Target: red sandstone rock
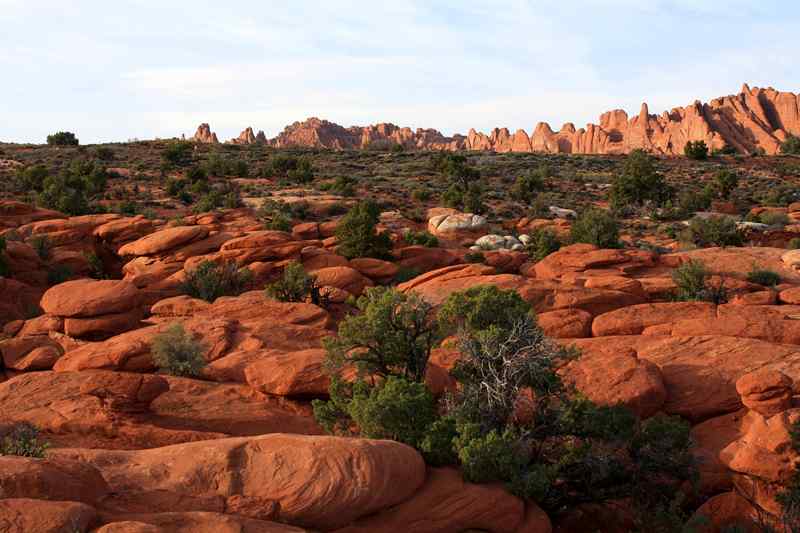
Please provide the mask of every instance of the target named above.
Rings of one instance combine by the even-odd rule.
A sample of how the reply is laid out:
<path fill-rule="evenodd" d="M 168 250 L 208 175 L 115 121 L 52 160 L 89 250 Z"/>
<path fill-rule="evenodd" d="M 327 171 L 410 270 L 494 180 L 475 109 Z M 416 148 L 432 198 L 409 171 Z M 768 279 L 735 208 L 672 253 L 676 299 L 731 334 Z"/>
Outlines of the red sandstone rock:
<path fill-rule="evenodd" d="M 219 142 L 216 134 L 212 132 L 210 127 L 208 123 L 204 123 L 199 125 L 195 134 L 192 139 L 196 142 L 204 143 L 209 144 L 216 144 Z"/>
<path fill-rule="evenodd" d="M 793 380 L 781 372 L 774 370 L 766 369 L 745 374 L 736 381 L 736 390 L 741 396 L 742 402 L 746 407 L 755 411 L 766 417 L 771 417 L 790 408 L 792 404 L 793 388 Z"/>
<path fill-rule="evenodd" d="M 141 294 L 135 285 L 125 281 L 81 279 L 62 283 L 51 288 L 42 296 L 41 305 L 44 311 L 50 314 L 65 317 L 92 317 L 129 311 L 140 303 Z"/>
<path fill-rule="evenodd" d="M 537 321 L 544 331 L 547 336 L 554 338 L 583 338 L 591 336 L 591 326 L 593 318 L 591 314 L 580 309 L 562 309 L 538 314 Z"/>
<path fill-rule="evenodd" d="M 323 369 L 326 353 L 324 349 L 311 349 L 286 353 L 278 353 L 271 356 L 266 355 L 243 368 L 247 383 L 254 389 L 264 393 L 285 396 L 303 396 L 324 397 L 328 395 L 329 378 Z"/>
<path fill-rule="evenodd" d="M 21 498 L 0 499 L 0 525 L 4 532 L 15 533 L 33 532 L 42 533 L 59 533 L 67 531 L 85 532 L 95 520 L 97 513 L 94 508 L 86 504 L 70 501 L 50 501 Z"/>

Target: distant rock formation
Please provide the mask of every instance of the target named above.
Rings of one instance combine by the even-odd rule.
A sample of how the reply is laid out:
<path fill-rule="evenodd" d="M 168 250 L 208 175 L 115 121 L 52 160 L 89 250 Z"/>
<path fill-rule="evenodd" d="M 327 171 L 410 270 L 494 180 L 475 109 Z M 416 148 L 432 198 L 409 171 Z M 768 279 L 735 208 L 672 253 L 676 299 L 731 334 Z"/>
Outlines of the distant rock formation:
<path fill-rule="evenodd" d="M 198 127 L 193 139 L 195 142 L 211 144 L 215 144 L 219 143 L 218 139 L 215 133 L 212 132 L 210 127 L 208 123 L 203 123 Z"/>
<path fill-rule="evenodd" d="M 458 134 L 448 137 L 433 129 L 412 129 L 384 123 L 363 127 L 354 126 L 347 128 L 319 118 L 312 118 L 289 125 L 276 137 L 268 141 L 261 131 L 256 137 L 250 127 L 231 143 L 244 144 L 264 142 L 274 147 L 308 147 L 341 150 L 399 145 L 408 150 L 464 150 L 479 151 L 601 154 L 624 154 L 638 148 L 662 155 L 681 155 L 687 141 L 704 141 L 712 149 L 721 149 L 727 145 L 742 153 L 750 153 L 762 150 L 767 154 L 777 154 L 781 143 L 790 135 L 800 136 L 800 96 L 790 92 L 779 92 L 772 88 L 762 89 L 745 84 L 739 94 L 717 98 L 706 104 L 696 101 L 689 106 L 675 108 L 660 115 L 650 115 L 647 104 L 642 104 L 639 114 L 630 118 L 624 110 L 613 110 L 600 115 L 599 124 L 590 124 L 578 130 L 572 123 L 565 123 L 557 133 L 545 122 L 537 124 L 530 135 L 522 129 L 512 134 L 507 128 L 495 128 L 488 135 L 471 129 L 466 137 Z M 217 142 L 207 124 L 202 124 L 194 138 L 201 142 Z"/>

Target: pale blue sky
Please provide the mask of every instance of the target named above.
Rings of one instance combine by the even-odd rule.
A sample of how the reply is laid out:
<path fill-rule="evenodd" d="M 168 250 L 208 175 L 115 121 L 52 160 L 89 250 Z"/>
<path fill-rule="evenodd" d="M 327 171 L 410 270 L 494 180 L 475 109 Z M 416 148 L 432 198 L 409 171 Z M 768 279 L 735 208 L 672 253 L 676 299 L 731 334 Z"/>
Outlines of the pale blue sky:
<path fill-rule="evenodd" d="M 548 121 L 555 130 L 568 120 L 581 127 L 608 109 L 621 108 L 636 114 L 642 101 L 648 101 L 651 113 L 738 91 L 742 83 L 800 92 L 800 70 L 796 61 L 800 40 L 800 2 L 793 0 L 584 0 L 580 1 L 486 0 L 437 1 L 433 0 L 222 1 L 82 0 L 72 1 L 0 0 L 0 141 L 43 142 L 48 133 L 63 129 L 75 131 L 83 143 L 192 134 L 198 123 L 209 122 L 222 140 L 232 138 L 248 125 L 274 136 L 288 123 L 315 115 L 348 126 L 384 121 L 412 127 L 432 127 L 448 133 L 504 127 L 531 131 L 538 121 Z"/>

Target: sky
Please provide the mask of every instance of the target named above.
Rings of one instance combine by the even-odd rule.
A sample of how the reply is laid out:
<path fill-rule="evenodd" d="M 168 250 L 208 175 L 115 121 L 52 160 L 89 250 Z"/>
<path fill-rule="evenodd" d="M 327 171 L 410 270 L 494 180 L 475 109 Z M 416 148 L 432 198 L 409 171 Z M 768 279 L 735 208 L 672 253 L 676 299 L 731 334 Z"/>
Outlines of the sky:
<path fill-rule="evenodd" d="M 653 113 L 738 92 L 742 83 L 800 93 L 800 70 L 795 59 L 800 38 L 800 3 L 795 0 L 447 0 L 280 0 L 238 1 L 108 0 L 0 0 L 0 142 L 43 142 L 52 131 L 73 130 L 84 144 L 192 135 L 200 122 L 209 122 L 222 141 L 233 138 L 249 125 L 273 137 L 292 122 L 315 116 L 347 126 L 391 122 L 402 126 L 435 128 L 447 134 L 504 127 L 531 132 L 539 121 L 548 121 L 555 130 L 568 121 L 579 127 L 597 120 L 601 112 L 619 108 L 635 115 L 645 100 Z"/>

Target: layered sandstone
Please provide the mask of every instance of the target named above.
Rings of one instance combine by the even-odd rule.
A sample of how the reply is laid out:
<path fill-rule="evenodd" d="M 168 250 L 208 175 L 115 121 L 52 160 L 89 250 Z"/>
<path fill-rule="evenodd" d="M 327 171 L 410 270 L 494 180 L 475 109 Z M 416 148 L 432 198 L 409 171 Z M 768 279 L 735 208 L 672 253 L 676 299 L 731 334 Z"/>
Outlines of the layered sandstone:
<path fill-rule="evenodd" d="M 721 149 L 727 145 L 742 153 L 751 153 L 763 150 L 767 154 L 778 154 L 782 142 L 790 135 L 800 135 L 800 95 L 768 88 L 749 87 L 746 83 L 738 94 L 717 98 L 707 103 L 695 102 L 685 107 L 676 107 L 659 115 L 651 114 L 645 102 L 637 115 L 631 116 L 619 109 L 606 112 L 599 117 L 599 123 L 577 129 L 573 123 L 567 123 L 555 132 L 548 123 L 541 122 L 534 127 L 530 134 L 521 129 L 513 133 L 506 128 L 495 128 L 488 135 L 473 129 L 466 135 L 446 136 L 434 129 L 413 129 L 384 123 L 364 127 L 354 126 L 348 128 L 315 117 L 288 125 L 277 137 L 265 142 L 274 147 L 307 147 L 345 150 L 378 147 L 386 148 L 398 145 L 410 150 L 451 150 L 599 154 L 622 154 L 641 148 L 657 154 L 681 155 L 687 141 L 704 141 L 712 149 Z M 252 144 L 261 142 L 262 135 L 255 136 L 249 127 L 237 138 L 230 141 L 235 144 Z M 202 124 L 194 138 L 201 142 L 217 142 L 208 125 Z"/>

